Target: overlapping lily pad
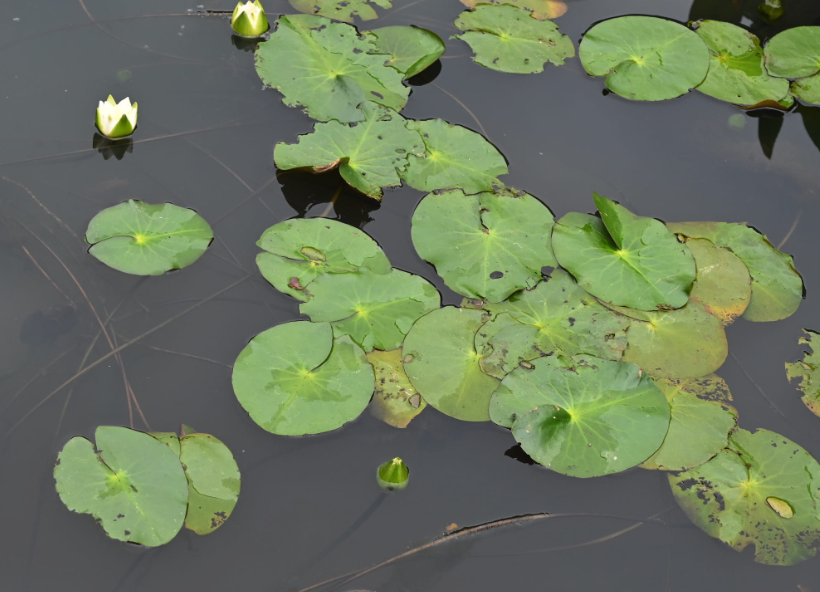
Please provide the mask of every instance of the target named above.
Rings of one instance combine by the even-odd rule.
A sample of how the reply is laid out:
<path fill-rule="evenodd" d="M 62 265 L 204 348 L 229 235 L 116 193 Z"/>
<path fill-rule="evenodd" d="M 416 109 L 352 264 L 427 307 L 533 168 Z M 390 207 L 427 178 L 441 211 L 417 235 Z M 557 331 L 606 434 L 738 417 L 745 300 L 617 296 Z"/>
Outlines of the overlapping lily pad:
<path fill-rule="evenodd" d="M 751 299 L 751 277 L 745 264 L 728 249 L 722 248 L 705 239 L 688 239 L 686 243 L 695 259 L 697 268 L 697 278 L 692 288 L 691 299 L 704 305 L 708 311 L 722 320 L 724 324 L 729 324 L 746 311 Z"/>
<path fill-rule="evenodd" d="M 262 275 L 277 289 L 305 302 L 310 296 L 310 284 L 318 277 L 327 273 L 347 273 L 365 269 L 376 273 L 387 274 L 391 268 L 388 259 L 377 243 L 361 230 L 340 222 L 323 218 L 287 220 L 268 228 L 256 244 L 267 252 L 258 253 L 256 261 Z"/>
<path fill-rule="evenodd" d="M 512 5 L 531 12 L 533 17 L 540 20 L 558 18 L 567 12 L 567 6 L 565 2 L 558 0 L 461 0 L 462 4 L 472 8 L 476 7 L 480 3 L 487 3 L 499 5 L 507 4 Z"/>
<path fill-rule="evenodd" d="M 709 69 L 709 52 L 705 44 L 695 32 L 680 24 L 660 18 L 644 16 L 625 16 L 604 21 L 595 25 L 585 33 L 579 49 L 579 56 L 586 71 L 593 76 L 606 76 L 606 86 L 612 91 L 629 99 L 653 101 L 676 98 L 703 83 Z"/>
<path fill-rule="evenodd" d="M 416 26 L 389 26 L 375 29 L 364 33 L 375 43 L 380 53 L 390 54 L 391 58 L 386 63 L 401 72 L 405 79 L 415 76 L 437 61 L 444 54 L 446 47 L 441 38 L 433 32 Z"/>
<path fill-rule="evenodd" d="M 740 429 L 731 436 L 729 446 L 708 462 L 687 472 L 668 476 L 676 500 L 691 520 L 709 535 L 723 541 L 740 552 L 750 544 L 755 546 L 755 561 L 769 565 L 793 565 L 814 556 L 820 540 L 820 465 L 803 448 L 779 434 L 760 429 L 753 433 Z"/>
<path fill-rule="evenodd" d="M 320 121 L 356 122 L 365 120 L 365 114 L 357 107 L 365 101 L 372 101 L 397 111 L 405 106 L 411 89 L 402 85 L 402 73 L 384 63 L 391 57 L 378 52 L 378 47 L 370 40 L 360 36 L 353 26 L 314 15 L 287 15 L 279 18 L 269 41 L 262 43 L 255 53 L 256 70 L 263 82 L 281 92 L 285 104 L 292 107 L 302 107 L 311 118 Z"/>
<path fill-rule="evenodd" d="M 375 350 L 367 354 L 367 358 L 374 367 L 376 386 L 369 408 L 372 415 L 390 425 L 399 428 L 404 428 L 419 414 L 423 411 L 427 404 L 410 382 L 404 370 L 401 348 L 389 351 L 383 351 Z"/>
<path fill-rule="evenodd" d="M 299 321 L 278 325 L 257 335 L 239 355 L 234 365 L 232 382 L 236 397 L 255 422 L 268 431 L 281 435 L 296 435 L 315 434 L 334 430 L 358 417 L 368 404 L 374 390 L 374 372 L 362 349 L 347 336 L 334 339 L 331 324 Z"/>
<path fill-rule="evenodd" d="M 289 0 L 291 6 L 300 12 L 328 17 L 341 21 L 352 22 L 354 16 L 358 16 L 361 20 L 366 21 L 378 18 L 378 14 L 375 10 L 374 5 L 387 10 L 392 7 L 391 0 Z"/>
<path fill-rule="evenodd" d="M 785 30 L 771 38 L 766 45 L 764 50 L 766 70 L 773 76 L 794 79 L 812 76 L 820 72 L 820 26 L 803 26 Z"/>
<path fill-rule="evenodd" d="M 86 240 L 92 245 L 88 252 L 110 267 L 122 272 L 137 275 L 160 275 L 168 271 L 184 268 L 196 261 L 206 250 L 213 238 L 212 229 L 204 219 L 192 210 L 169 204 L 150 204 L 133 199 L 101 211 L 90 221 L 86 234 Z"/>
<path fill-rule="evenodd" d="M 816 75 L 800 79 L 795 81 L 791 84 L 790 89 L 793 95 L 812 105 L 820 105 L 820 73 Z"/>
<path fill-rule="evenodd" d="M 571 40 L 567 36 L 560 33 L 557 26 L 551 21 L 532 18 L 531 13 L 527 11 L 508 4 L 499 5 L 479 4 L 472 10 L 463 12 L 453 24 L 464 33 L 454 36 L 469 44 L 475 54 L 473 60 L 482 66 L 508 73 L 534 73 L 543 72 L 545 63 L 552 63 L 557 66 L 563 65 L 566 58 L 574 57 L 575 50 Z"/>
<path fill-rule="evenodd" d="M 801 379 L 798 388 L 804 393 L 802 400 L 809 410 L 816 415 L 820 417 L 820 351 L 816 351 L 812 348 L 810 352 L 806 352 L 802 361 L 791 363 L 786 363 L 786 370 L 789 381 L 795 378 Z M 811 346 L 814 338 L 819 333 L 809 330 L 804 330 L 807 336 L 800 338 L 799 343 Z"/>

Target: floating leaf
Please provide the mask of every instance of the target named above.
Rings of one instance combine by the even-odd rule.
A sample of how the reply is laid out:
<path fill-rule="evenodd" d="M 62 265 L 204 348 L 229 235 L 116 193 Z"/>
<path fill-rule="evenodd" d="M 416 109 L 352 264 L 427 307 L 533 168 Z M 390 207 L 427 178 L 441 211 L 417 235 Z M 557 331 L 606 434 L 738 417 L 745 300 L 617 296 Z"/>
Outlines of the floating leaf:
<path fill-rule="evenodd" d="M 606 86 L 612 91 L 629 99 L 653 101 L 676 98 L 703 83 L 709 69 L 709 52 L 705 44 L 695 32 L 675 22 L 659 18 L 644 16 L 624 16 L 600 22 L 585 33 L 580 45 L 579 56 L 586 71 L 593 76 L 606 76 Z"/>
<path fill-rule="evenodd" d="M 814 105 L 820 105 L 820 73 L 816 75 L 800 79 L 791 83 L 790 88 L 791 93 L 805 102 Z"/>
<path fill-rule="evenodd" d="M 367 352 L 376 348 L 382 350 L 392 350 L 400 347 L 407 333 L 418 318 L 440 307 L 440 295 L 433 285 L 420 276 L 394 269 L 390 273 L 382 275 L 364 271 L 344 274 L 326 274 L 316 279 L 311 285 L 311 299 L 300 306 L 300 312 L 317 322 L 331 322 L 335 336 L 348 335 Z"/>
<path fill-rule="evenodd" d="M 234 365 L 232 382 L 236 397 L 255 422 L 268 431 L 281 435 L 296 435 L 315 434 L 333 430 L 358 417 L 366 407 L 373 393 L 374 383 L 373 370 L 361 348 L 345 335 L 334 340 L 331 324 L 298 321 L 278 325 L 257 335 L 239 355 Z"/>
<path fill-rule="evenodd" d="M 375 19 L 379 17 L 372 5 L 387 9 L 392 7 L 391 0 L 289 0 L 291 6 L 300 12 L 332 18 L 339 21 L 352 22 L 354 16 L 358 16 L 361 20 L 366 21 Z"/>
<path fill-rule="evenodd" d="M 773 76 L 794 79 L 812 76 L 820 72 L 820 26 L 802 26 L 785 30 L 771 38 L 767 43 L 764 52 L 766 69 Z"/>
<path fill-rule="evenodd" d="M 746 264 L 752 279 L 752 288 L 751 301 L 743 315 L 746 320 L 759 322 L 780 320 L 793 314 L 799 306 L 803 296 L 803 283 L 802 278 L 795 268 L 792 257 L 781 252 L 771 245 L 766 236 L 754 229 L 743 224 L 716 222 L 684 222 L 667 225 L 672 232 L 694 238 L 703 238 L 711 241 L 718 246 L 729 249 Z"/>
<path fill-rule="evenodd" d="M 86 234 L 86 240 L 92 245 L 88 252 L 110 267 L 122 272 L 137 275 L 160 275 L 168 271 L 189 266 L 203 254 L 213 239 L 213 232 L 207 222 L 192 210 L 169 204 L 149 204 L 133 199 L 101 211 L 90 221 Z"/>
<path fill-rule="evenodd" d="M 804 357 L 802 361 L 785 364 L 787 376 L 790 382 L 794 378 L 800 378 L 799 390 L 804 393 L 802 400 L 812 413 L 820 417 L 820 376 L 818 372 L 820 368 L 820 351 L 815 352 L 810 346 L 811 352 L 804 352 Z M 811 346 L 812 340 L 818 333 L 814 331 L 803 329 L 808 337 L 801 337 L 798 343 Z"/>
<path fill-rule="evenodd" d="M 641 464 L 641 468 L 674 471 L 687 470 L 705 463 L 728 445 L 729 433 L 737 426 L 737 412 L 732 405 L 732 397 L 726 382 L 715 374 L 695 379 L 661 379 L 654 382 L 665 395 L 671 408 L 671 419 L 669 429 L 662 446 L 653 456 Z"/>
<path fill-rule="evenodd" d="M 507 4 L 501 5 L 481 4 L 472 10 L 463 12 L 455 22 L 455 26 L 465 33 L 454 36 L 469 44 L 475 54 L 473 60 L 480 65 L 499 71 L 513 73 L 538 73 L 543 71 L 545 63 L 550 62 L 557 66 L 563 65 L 566 58 L 574 57 L 575 49 L 569 37 L 560 33 L 557 26 L 549 20 L 535 20 L 529 12 Z"/>
<path fill-rule="evenodd" d="M 153 547 L 165 544 L 174 538 L 183 525 L 188 499 L 188 485 L 178 457 L 169 446 L 147 434 L 121 427 L 99 426 L 95 432 L 96 447 L 88 440 L 78 436 L 71 439 L 60 452 L 54 472 L 57 492 L 65 505 L 72 511 L 94 515 L 111 538 Z"/>
<path fill-rule="evenodd" d="M 408 121 L 407 127 L 421 134 L 425 147 L 425 156 L 408 155 L 408 167 L 400 172 L 402 177 L 412 188 L 429 192 L 444 189 L 461 188 L 466 194 L 492 190 L 503 185 L 496 177 L 509 173 L 506 161 L 500 152 L 481 135 L 466 128 L 448 123 L 440 119 L 422 121 Z"/>
<path fill-rule="evenodd" d="M 393 57 L 385 62 L 403 74 L 405 79 L 415 76 L 437 61 L 444 54 L 446 47 L 441 38 L 433 32 L 416 26 L 388 26 L 365 32 L 378 47 L 379 53 L 388 54 Z"/>
<path fill-rule="evenodd" d="M 489 399 L 499 382 L 481 371 L 480 358 L 474 347 L 476 333 L 487 318 L 481 311 L 447 307 L 431 312 L 418 320 L 407 335 L 402 348 L 405 372 L 413 385 L 428 403 L 443 413 L 464 421 L 487 421 Z"/>
<path fill-rule="evenodd" d="M 567 6 L 565 2 L 557 0 L 461 0 L 462 4 L 473 9 L 478 3 L 503 4 L 507 4 L 519 7 L 532 13 L 532 16 L 540 20 L 558 18 L 567 12 Z"/>
<path fill-rule="evenodd" d="M 641 310 L 651 310 L 659 308 L 679 308 L 686 304 L 696 273 L 694 260 L 689 250 L 658 220 L 634 215 L 625 208 L 596 193 L 593 197 L 602 217 L 572 212 L 556 222 L 552 238 L 555 255 L 560 265 L 573 274 L 582 288 L 606 302 Z"/>
<path fill-rule="evenodd" d="M 311 15 L 292 15 L 279 17 L 275 31 L 267 42 L 261 44 L 255 54 L 256 71 L 264 83 L 279 90 L 284 96 L 282 102 L 291 107 L 302 106 L 310 117 L 319 121 L 334 120 L 345 123 L 365 120 L 365 115 L 357 106 L 366 101 L 372 101 L 397 111 L 405 106 L 410 90 L 402 84 L 402 74 L 384 63 L 390 57 L 378 53 L 378 48 L 372 41 L 359 35 L 353 26 L 334 22 L 324 17 Z"/>
<path fill-rule="evenodd" d="M 686 243 L 695 259 L 697 270 L 697 278 L 693 286 L 690 298 L 704 305 L 709 312 L 722 320 L 724 324 L 729 324 L 745 312 L 751 299 L 751 278 L 744 262 L 727 249 L 719 247 L 710 241 L 703 239 L 688 239 Z"/>
<path fill-rule="evenodd" d="M 723 541 L 739 552 L 751 544 L 756 546 L 755 561 L 769 565 L 793 565 L 815 555 L 820 539 L 820 523 L 818 519 L 818 504 L 820 500 L 820 465 L 803 448 L 784 437 L 761 428 L 753 433 L 740 429 L 730 437 L 730 445 L 710 461 L 687 472 L 668 475 L 677 502 L 692 521 L 709 535 Z"/>
<path fill-rule="evenodd" d="M 485 298 L 491 302 L 499 302 L 517 290 L 535 285 L 541 278 L 541 267 L 557 265 L 548 241 L 554 220 L 548 208 L 537 199 L 525 193 L 505 189 L 494 192 L 486 192 L 475 195 L 466 195 L 460 189 L 427 195 L 418 205 L 413 215 L 411 234 L 414 246 L 421 257 L 434 265 L 449 287 L 460 294 L 476 298 Z"/>
<path fill-rule="evenodd" d="M 710 67 L 706 78 L 696 89 L 718 99 L 741 105 L 752 105 L 767 100 L 779 101 L 789 93 L 788 81 L 770 76 L 763 65 L 763 52 L 758 37 L 741 27 L 730 23 L 710 20 L 697 22 L 697 33 L 706 44 L 710 52 Z"/>
<path fill-rule="evenodd" d="M 279 169 L 311 168 L 315 172 L 325 172 L 338 167 L 341 175 L 350 185 L 370 197 L 381 199 L 384 187 L 393 187 L 401 184 L 400 172 L 406 168 L 408 154 L 421 154 L 425 151 L 419 134 L 405 127 L 405 119 L 394 111 L 371 102 L 364 102 L 361 107 L 366 122 L 351 125 L 334 121 L 315 124 L 313 133 L 300 136 L 296 144 L 277 143 L 274 150 L 274 162 Z"/>
<path fill-rule="evenodd" d="M 419 414 L 423 411 L 427 404 L 410 382 L 404 370 L 401 349 L 388 351 L 374 350 L 366 355 L 375 370 L 375 391 L 369 407 L 371 414 L 389 425 L 399 428 L 404 428 Z"/>

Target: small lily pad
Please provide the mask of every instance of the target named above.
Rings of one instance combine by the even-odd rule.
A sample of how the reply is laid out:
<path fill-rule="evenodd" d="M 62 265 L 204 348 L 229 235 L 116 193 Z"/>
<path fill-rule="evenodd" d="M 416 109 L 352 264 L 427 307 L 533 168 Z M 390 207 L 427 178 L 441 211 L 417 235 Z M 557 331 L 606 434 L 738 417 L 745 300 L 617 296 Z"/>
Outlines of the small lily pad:
<path fill-rule="evenodd" d="M 391 426 L 399 428 L 405 428 L 419 414 L 423 411 L 427 404 L 410 382 L 404 370 L 401 349 L 388 351 L 374 350 L 366 355 L 374 369 L 376 386 L 369 408 L 372 415 Z"/>
<path fill-rule="evenodd" d="M 814 556 L 820 541 L 820 523 L 818 513 L 820 498 L 820 464 L 800 446 L 778 434 L 760 428 L 754 433 L 739 429 L 731 436 L 729 446 L 708 462 L 687 472 L 668 475 L 675 499 L 690 519 L 705 532 L 741 551 L 751 544 L 756 548 L 755 561 L 767 565 L 793 565 Z"/>
<path fill-rule="evenodd" d="M 552 63 L 557 66 L 563 65 L 566 58 L 575 57 L 575 49 L 569 37 L 560 33 L 557 26 L 550 20 L 537 20 L 527 11 L 508 4 L 499 5 L 479 4 L 472 10 L 463 12 L 453 24 L 464 33 L 454 36 L 469 44 L 475 54 L 473 60 L 480 65 L 499 71 L 511 73 L 538 73 L 543 71 L 545 63 Z"/>
<path fill-rule="evenodd" d="M 533 17 L 541 20 L 557 18 L 565 14 L 567 10 L 567 6 L 565 2 L 558 0 L 461 0 L 462 4 L 473 9 L 480 3 L 488 3 L 498 5 L 509 4 L 525 10 L 531 12 Z"/>
<path fill-rule="evenodd" d="M 212 229 L 204 219 L 192 210 L 169 204 L 149 204 L 133 199 L 101 211 L 90 221 L 86 234 L 86 240 L 92 245 L 88 252 L 110 267 L 122 272 L 137 275 L 160 275 L 168 271 L 184 268 L 192 264 L 205 252 L 213 238 Z"/>
<path fill-rule="evenodd" d="M 812 76 L 820 72 L 820 26 L 803 26 L 788 29 L 777 34 L 768 41 L 764 50 L 766 70 L 773 76 L 792 79 L 797 79 Z"/>
<path fill-rule="evenodd" d="M 392 8 L 391 0 L 288 0 L 294 9 L 304 13 L 324 16 L 340 21 L 353 22 L 353 17 L 357 16 L 365 22 L 379 17 L 373 7 L 377 6 L 384 9 Z"/>
<path fill-rule="evenodd" d="M 787 376 L 790 382 L 795 378 L 800 378 L 799 390 L 804 393 L 802 400 L 811 412 L 820 417 L 820 363 L 820 351 L 815 352 L 812 347 L 810 352 L 806 352 L 802 361 L 785 364 Z M 800 338 L 799 343 L 812 346 L 812 339 L 819 334 L 814 331 L 803 329 L 807 336 Z"/>
<path fill-rule="evenodd" d="M 418 254 L 433 265 L 449 287 L 458 293 L 474 298 L 485 298 L 490 302 L 499 302 L 517 290 L 535 285 L 541 278 L 541 267 L 557 265 L 548 241 L 554 220 L 548 208 L 541 202 L 528 194 L 506 189 L 472 195 L 456 190 L 427 195 L 416 208 L 412 220 L 411 236 Z"/>
<path fill-rule="evenodd" d="M 315 434 L 334 430 L 357 418 L 367 406 L 373 393 L 374 373 L 362 349 L 346 335 L 334 340 L 331 324 L 298 321 L 278 325 L 255 336 L 239 355 L 234 365 L 232 381 L 236 397 L 254 421 L 267 431 L 281 435 L 296 435 Z"/>
<path fill-rule="evenodd" d="M 414 26 L 390 26 L 376 29 L 363 33 L 369 36 L 379 49 L 379 53 L 390 54 L 391 58 L 386 63 L 390 66 L 400 71 L 406 80 L 418 74 L 434 63 L 444 54 L 446 47 L 442 39 L 432 31 Z"/>
<path fill-rule="evenodd" d="M 820 74 L 815 75 L 797 80 L 791 83 L 790 88 L 791 93 L 805 102 L 814 105 L 820 105 Z"/>
<path fill-rule="evenodd" d="M 747 309 L 751 299 L 751 279 L 746 264 L 728 249 L 719 247 L 710 241 L 703 239 L 690 239 L 685 242 L 696 260 L 697 278 L 692 288 L 691 299 L 704 305 L 709 312 L 722 320 L 724 324 L 730 324 Z"/>

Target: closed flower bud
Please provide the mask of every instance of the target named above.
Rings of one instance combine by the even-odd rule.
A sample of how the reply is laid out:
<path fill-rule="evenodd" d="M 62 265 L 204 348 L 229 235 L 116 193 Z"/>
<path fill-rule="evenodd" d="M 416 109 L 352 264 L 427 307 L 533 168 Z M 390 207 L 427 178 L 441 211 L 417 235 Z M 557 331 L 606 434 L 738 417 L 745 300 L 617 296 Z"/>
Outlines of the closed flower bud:
<path fill-rule="evenodd" d="M 269 26 L 264 9 L 258 0 L 253 2 L 249 1 L 244 4 L 238 3 L 232 15 L 231 24 L 234 31 L 238 34 L 247 37 L 258 37 L 267 31 Z"/>
<path fill-rule="evenodd" d="M 380 487 L 389 491 L 396 490 L 401 490 L 405 488 L 409 481 L 409 469 L 401 458 L 397 457 L 392 460 L 385 463 L 380 466 L 377 471 L 377 481 Z"/>

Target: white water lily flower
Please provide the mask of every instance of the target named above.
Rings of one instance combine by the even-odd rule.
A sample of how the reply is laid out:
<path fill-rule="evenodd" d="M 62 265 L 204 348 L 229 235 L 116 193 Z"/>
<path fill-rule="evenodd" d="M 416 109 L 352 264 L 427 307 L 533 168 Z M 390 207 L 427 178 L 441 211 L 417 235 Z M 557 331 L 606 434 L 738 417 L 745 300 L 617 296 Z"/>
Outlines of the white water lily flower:
<path fill-rule="evenodd" d="M 269 26 L 264 9 L 258 0 L 252 2 L 249 0 L 244 4 L 238 3 L 233 13 L 231 20 L 231 24 L 235 32 L 246 37 L 258 37 L 267 31 Z"/>
<path fill-rule="evenodd" d="M 96 125 L 101 134 L 112 139 L 124 137 L 133 133 L 137 123 L 138 105 L 136 102 L 132 104 L 129 98 L 122 99 L 118 104 L 110 94 L 106 102 L 100 100 L 96 115 Z"/>

